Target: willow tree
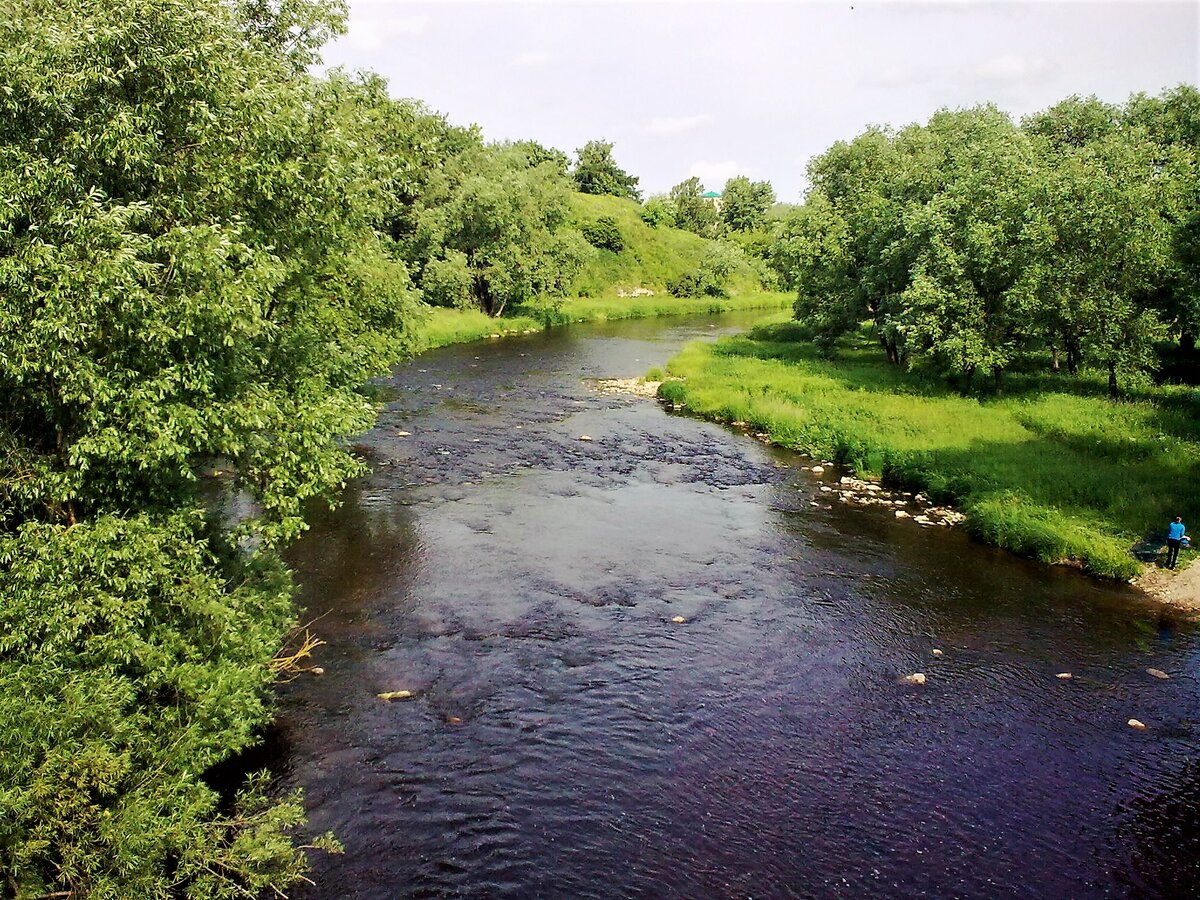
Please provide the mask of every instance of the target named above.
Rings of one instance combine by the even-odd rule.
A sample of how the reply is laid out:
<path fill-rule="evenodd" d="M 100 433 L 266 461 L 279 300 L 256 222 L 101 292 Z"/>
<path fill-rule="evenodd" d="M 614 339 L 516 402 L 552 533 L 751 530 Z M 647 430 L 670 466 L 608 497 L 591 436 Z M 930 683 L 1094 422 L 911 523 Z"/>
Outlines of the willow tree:
<path fill-rule="evenodd" d="M 320 36 L 340 28 L 335 3 L 230 3 L 212 0 L 4 0 L 0 48 L 0 597 L 0 870 L 17 895 L 233 897 L 287 885 L 304 867 L 287 834 L 301 814 L 295 802 L 271 803 L 254 782 L 225 807 L 203 776 L 211 766 L 250 744 L 269 715 L 270 663 L 293 619 L 289 581 L 274 548 L 303 529 L 303 501 L 332 491 L 359 468 L 341 442 L 373 421 L 373 409 L 358 388 L 404 349 L 413 299 L 405 274 L 376 230 L 388 200 L 371 174 L 381 152 L 357 131 L 357 86 L 345 79 L 315 81 L 300 71 Z M 205 505 L 201 474 L 215 463 L 233 475 L 227 489 L 253 499 L 256 514 L 232 527 Z"/>

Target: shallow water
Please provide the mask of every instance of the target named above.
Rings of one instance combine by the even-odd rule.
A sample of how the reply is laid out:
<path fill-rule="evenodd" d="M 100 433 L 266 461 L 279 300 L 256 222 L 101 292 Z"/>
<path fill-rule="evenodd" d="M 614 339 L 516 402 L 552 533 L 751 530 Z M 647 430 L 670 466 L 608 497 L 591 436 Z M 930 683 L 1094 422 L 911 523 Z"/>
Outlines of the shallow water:
<path fill-rule="evenodd" d="M 327 673 L 285 687 L 276 750 L 284 784 L 305 787 L 313 830 L 334 829 L 346 855 L 317 857 L 310 898 L 481 897 L 1066 897 L 1195 895 L 1200 884 L 1200 742 L 1195 631 L 1130 592 L 1018 560 L 944 529 L 922 529 L 885 511 L 830 507 L 801 458 L 713 425 L 670 414 L 652 401 L 597 395 L 586 378 L 634 376 L 664 362 L 687 340 L 740 329 L 757 315 L 596 325 L 443 349 L 397 369 L 380 425 L 361 441 L 376 471 L 353 487 L 339 511 L 323 516 L 293 554 L 307 608 L 326 644 L 317 654 Z M 385 703 L 377 691 L 415 690 L 413 701 Z M 915 670 L 927 673 L 924 687 L 898 683 Z M 1169 682 L 1150 677 L 1147 666 L 1172 673 Z M 1125 726 L 1132 716 L 1150 725 L 1144 733 Z"/>

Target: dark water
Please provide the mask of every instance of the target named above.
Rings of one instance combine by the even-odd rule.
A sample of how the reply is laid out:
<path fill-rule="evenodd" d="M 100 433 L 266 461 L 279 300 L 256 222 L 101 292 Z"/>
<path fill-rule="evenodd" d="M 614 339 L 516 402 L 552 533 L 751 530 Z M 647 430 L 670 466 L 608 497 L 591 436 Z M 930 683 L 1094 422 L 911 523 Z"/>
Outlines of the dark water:
<path fill-rule="evenodd" d="M 943 529 L 921 529 L 884 511 L 810 506 L 825 499 L 800 459 L 712 425 L 669 414 L 651 401 L 599 396 L 584 378 L 637 375 L 667 359 L 685 341 L 747 324 L 743 318 L 622 323 L 452 348 L 420 358 L 396 372 L 394 400 L 364 444 L 377 468 L 296 549 L 305 603 L 327 645 L 317 653 L 327 672 L 286 688 L 280 729 L 285 783 L 305 787 L 313 829 L 333 829 L 347 846 L 344 857 L 318 857 L 309 898 L 488 897 L 1066 897 L 1195 895 L 1200 884 L 1200 745 L 1196 632 L 1127 592 L 1010 558 Z M 414 689 L 415 701 L 385 703 L 377 691 Z M 922 688 L 897 683 L 914 670 L 929 676 Z M 1150 677 L 1147 666 L 1172 673 L 1169 682 Z M 1144 733 L 1125 726 L 1132 716 L 1150 725 Z"/>

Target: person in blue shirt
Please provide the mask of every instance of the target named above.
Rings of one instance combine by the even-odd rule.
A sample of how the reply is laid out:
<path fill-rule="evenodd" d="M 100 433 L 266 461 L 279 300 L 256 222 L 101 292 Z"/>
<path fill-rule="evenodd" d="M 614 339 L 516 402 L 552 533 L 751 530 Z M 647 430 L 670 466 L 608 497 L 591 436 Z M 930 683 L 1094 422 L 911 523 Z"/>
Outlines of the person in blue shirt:
<path fill-rule="evenodd" d="M 1180 548 L 1186 530 L 1181 518 L 1177 516 L 1168 526 L 1167 537 L 1167 568 L 1175 569 Z"/>

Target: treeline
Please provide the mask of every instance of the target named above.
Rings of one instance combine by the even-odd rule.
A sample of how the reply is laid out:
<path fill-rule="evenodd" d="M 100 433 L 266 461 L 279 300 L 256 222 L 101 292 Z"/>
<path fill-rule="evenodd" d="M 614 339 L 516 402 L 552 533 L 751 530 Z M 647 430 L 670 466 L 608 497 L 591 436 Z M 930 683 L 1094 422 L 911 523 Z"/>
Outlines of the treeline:
<path fill-rule="evenodd" d="M 1090 365 L 1106 374 L 1109 391 L 1146 376 L 1196 379 L 1200 371 L 1194 347 L 1200 327 L 1200 91 L 1186 84 L 1155 97 L 1137 95 L 1121 106 L 1075 97 L 1017 123 L 993 106 L 939 111 L 925 124 L 900 129 L 871 128 L 851 141 L 837 143 L 809 165 L 810 188 L 804 204 L 776 228 L 768 257 L 784 282 L 797 290 L 796 316 L 824 347 L 867 320 L 892 363 L 930 366 L 969 391 L 981 375 L 1000 391 L 1006 371 L 1039 366 L 1073 374 Z"/>

